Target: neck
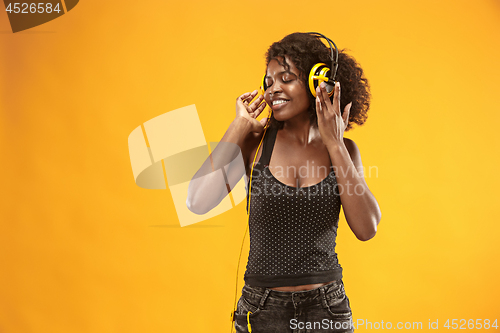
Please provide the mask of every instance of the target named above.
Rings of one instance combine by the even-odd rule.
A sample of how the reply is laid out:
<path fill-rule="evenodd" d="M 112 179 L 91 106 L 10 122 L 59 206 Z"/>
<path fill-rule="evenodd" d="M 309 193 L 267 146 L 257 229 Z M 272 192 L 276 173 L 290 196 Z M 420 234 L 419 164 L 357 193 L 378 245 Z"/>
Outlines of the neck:
<path fill-rule="evenodd" d="M 319 134 L 316 128 L 311 124 L 308 113 L 306 112 L 284 122 L 283 131 L 285 133 L 294 141 L 300 145 L 305 146 L 313 141 L 317 136 Z"/>

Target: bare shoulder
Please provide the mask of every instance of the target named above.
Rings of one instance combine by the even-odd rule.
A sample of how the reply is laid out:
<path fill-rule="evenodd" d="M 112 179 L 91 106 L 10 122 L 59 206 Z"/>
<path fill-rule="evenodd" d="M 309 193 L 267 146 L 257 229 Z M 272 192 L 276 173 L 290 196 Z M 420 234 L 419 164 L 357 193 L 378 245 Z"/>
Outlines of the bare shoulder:
<path fill-rule="evenodd" d="M 356 143 L 352 140 L 348 138 L 344 138 L 344 143 L 349 153 L 351 159 L 356 169 L 360 174 L 361 175 L 363 175 L 363 167 L 361 159 L 361 155 L 358 147 Z"/>
<path fill-rule="evenodd" d="M 353 163 L 355 159 L 360 161 L 361 159 L 360 152 L 358 147 L 355 142 L 351 139 L 347 138 L 343 137 L 344 143 L 349 153 L 351 158 L 353 161 Z"/>

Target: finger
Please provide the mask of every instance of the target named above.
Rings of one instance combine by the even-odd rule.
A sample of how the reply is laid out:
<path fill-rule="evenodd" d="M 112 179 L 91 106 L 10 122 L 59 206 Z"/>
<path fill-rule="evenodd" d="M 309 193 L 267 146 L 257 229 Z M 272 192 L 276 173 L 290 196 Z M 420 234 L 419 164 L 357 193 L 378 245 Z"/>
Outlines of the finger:
<path fill-rule="evenodd" d="M 261 103 L 257 108 L 254 113 L 254 117 L 256 118 L 260 115 L 267 105 L 265 101 Z"/>
<path fill-rule="evenodd" d="M 317 96 L 315 100 L 316 106 L 316 111 L 318 115 L 323 115 L 323 111 L 321 102 L 320 98 L 319 87 L 316 91 L 316 94 Z"/>
<path fill-rule="evenodd" d="M 269 118 L 266 117 L 266 118 L 261 119 L 260 122 L 262 126 L 265 126 Z"/>
<path fill-rule="evenodd" d="M 258 91 L 259 90 L 254 90 L 253 92 L 249 93 L 249 94 L 244 101 L 246 103 L 248 103 L 257 95 Z"/>
<path fill-rule="evenodd" d="M 252 92 L 248 92 L 246 93 L 245 93 L 241 95 L 237 98 L 237 101 L 242 101 L 242 102 L 248 98 L 248 97 L 251 93 Z"/>
<path fill-rule="evenodd" d="M 352 100 L 349 104 L 348 103 L 344 109 L 343 116 L 343 120 L 346 128 L 348 126 L 349 120 L 350 110 L 352 106 Z"/>
<path fill-rule="evenodd" d="M 321 110 L 323 113 L 328 112 L 328 111 L 331 107 L 331 104 L 329 99 L 328 94 L 326 91 L 326 87 L 324 90 L 324 83 L 321 83 L 318 87 L 316 91 L 319 98 Z M 323 88 L 322 86 L 323 84 Z"/>
<path fill-rule="evenodd" d="M 259 95 L 249 106 L 251 112 L 252 112 L 256 109 L 257 109 L 259 105 L 260 105 L 264 98 L 264 96 L 263 95 Z"/>
<path fill-rule="evenodd" d="M 327 102 L 327 101 L 330 102 L 330 98 L 329 98 L 327 89 L 326 88 L 326 84 L 323 82 L 321 82 L 319 86 L 320 87 L 320 91 L 324 101 Z"/>
<path fill-rule="evenodd" d="M 352 100 L 350 103 L 345 106 L 344 111 L 342 117 L 342 118 L 346 124 L 347 120 L 348 122 L 350 110 L 352 106 Z"/>
<path fill-rule="evenodd" d="M 334 95 L 333 104 L 330 100 L 330 97 L 326 88 L 326 84 L 322 82 L 320 85 L 321 90 L 323 98 L 325 101 L 325 105 L 327 105 L 328 109 L 328 110 L 332 110 L 332 112 L 338 116 L 340 116 L 340 102 L 339 104 L 340 96 L 340 87 L 338 81 L 334 87 Z M 339 96 L 337 100 L 336 101 L 335 96 Z"/>
<path fill-rule="evenodd" d="M 334 91 L 334 95 L 333 104 L 335 112 L 340 115 L 340 82 L 337 81 L 335 85 Z"/>

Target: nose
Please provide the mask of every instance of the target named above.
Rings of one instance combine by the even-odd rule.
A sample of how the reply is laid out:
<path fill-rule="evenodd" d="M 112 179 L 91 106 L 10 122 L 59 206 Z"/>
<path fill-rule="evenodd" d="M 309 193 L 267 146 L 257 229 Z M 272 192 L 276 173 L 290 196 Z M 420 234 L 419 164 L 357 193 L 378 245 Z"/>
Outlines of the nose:
<path fill-rule="evenodd" d="M 280 80 L 276 80 L 272 85 L 269 90 L 270 90 L 270 92 L 271 96 L 277 93 L 283 92 L 282 91 L 281 85 L 279 81 Z"/>

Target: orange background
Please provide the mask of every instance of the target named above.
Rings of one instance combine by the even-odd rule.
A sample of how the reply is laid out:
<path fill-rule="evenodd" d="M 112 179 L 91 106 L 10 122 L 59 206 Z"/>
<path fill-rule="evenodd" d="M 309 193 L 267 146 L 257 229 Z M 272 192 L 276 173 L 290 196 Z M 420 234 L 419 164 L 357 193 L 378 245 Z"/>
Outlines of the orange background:
<path fill-rule="evenodd" d="M 357 241 L 341 215 L 337 250 L 355 319 L 390 322 L 421 321 L 426 329 L 429 320 L 464 319 L 499 319 L 498 236 L 500 232 L 498 208 L 499 129 L 498 82 L 500 75 L 500 3 L 496 1 L 351 1 L 317 2 L 306 7 L 303 1 L 136 2 L 85 0 L 60 18 L 24 32 L 12 34 L 5 12 L 0 12 L 0 149 L 2 177 L 0 211 L 0 332 L 229 332 L 235 286 L 235 269 L 246 220 L 244 203 L 218 217 L 180 229 L 169 190 L 144 190 L 134 184 L 126 140 L 133 129 L 149 119 L 182 106 L 196 104 L 207 141 L 219 141 L 235 115 L 234 106 L 236 96 L 256 88 L 265 70 L 264 53 L 271 43 L 294 31 L 317 31 L 331 37 L 340 48 L 347 48 L 363 67 L 371 84 L 373 99 L 367 123 L 346 134 L 358 144 L 365 167 L 376 166 L 379 172 L 366 179 L 381 208 L 383 217 L 376 237 L 366 243 Z"/>

